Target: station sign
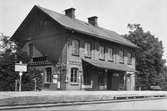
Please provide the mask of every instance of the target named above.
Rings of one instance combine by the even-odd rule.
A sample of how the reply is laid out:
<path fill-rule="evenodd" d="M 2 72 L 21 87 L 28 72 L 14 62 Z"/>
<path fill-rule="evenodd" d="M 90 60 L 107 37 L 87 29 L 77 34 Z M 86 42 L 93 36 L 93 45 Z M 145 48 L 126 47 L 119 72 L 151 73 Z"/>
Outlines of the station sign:
<path fill-rule="evenodd" d="M 18 72 L 27 72 L 27 64 L 23 64 L 17 63 L 15 65 L 15 71 Z"/>

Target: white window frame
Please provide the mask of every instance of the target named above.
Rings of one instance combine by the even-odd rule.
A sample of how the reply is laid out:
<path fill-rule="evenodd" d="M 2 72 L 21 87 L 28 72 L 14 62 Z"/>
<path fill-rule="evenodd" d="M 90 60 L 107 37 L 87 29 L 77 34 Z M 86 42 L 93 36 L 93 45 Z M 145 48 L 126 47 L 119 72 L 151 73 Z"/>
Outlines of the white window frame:
<path fill-rule="evenodd" d="M 78 81 L 79 73 L 79 68 L 73 67 L 72 67 L 70 71 L 70 82 L 73 83 L 78 83 L 79 79 Z"/>
<path fill-rule="evenodd" d="M 46 73 L 45 74 L 45 83 L 51 83 L 52 81 L 52 67 L 48 67 L 46 68 L 45 69 Z M 49 68 L 51 70 L 50 77 L 50 81 L 48 81 L 48 76 L 47 69 Z"/>

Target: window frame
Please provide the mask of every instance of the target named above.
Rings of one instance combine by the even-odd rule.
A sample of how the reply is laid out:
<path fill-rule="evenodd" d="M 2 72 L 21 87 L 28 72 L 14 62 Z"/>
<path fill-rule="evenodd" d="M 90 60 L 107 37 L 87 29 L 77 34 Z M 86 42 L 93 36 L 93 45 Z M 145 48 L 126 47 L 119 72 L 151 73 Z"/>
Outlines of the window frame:
<path fill-rule="evenodd" d="M 119 63 L 124 64 L 124 50 L 125 49 L 121 48 L 119 50 Z"/>
<path fill-rule="evenodd" d="M 113 62 L 114 60 L 114 49 L 115 48 L 111 47 L 106 48 L 108 49 L 108 61 L 109 61 Z M 112 55 L 110 52 L 112 49 Z"/>
<path fill-rule="evenodd" d="M 127 53 L 127 59 L 128 57 L 127 63 L 128 65 L 132 65 L 132 53 L 133 52 L 129 51 Z"/>
<path fill-rule="evenodd" d="M 78 81 L 79 73 L 79 68 L 73 67 L 72 67 L 70 71 L 70 82 L 76 84 L 78 84 L 79 80 Z M 74 72 L 74 70 L 75 70 L 75 71 Z"/>
<path fill-rule="evenodd" d="M 85 48 L 85 57 L 87 57 L 87 58 L 91 58 L 92 55 L 92 45 L 91 42 L 86 41 L 84 44 L 84 48 Z M 89 44 L 89 45 L 86 45 L 86 44 Z M 89 46 L 89 48 L 88 47 Z M 88 50 L 89 49 L 89 50 Z"/>
<path fill-rule="evenodd" d="M 72 46 L 71 54 L 74 56 L 79 56 L 79 52 L 80 53 L 79 51 L 80 47 L 80 43 L 79 40 L 75 39 L 74 38 L 71 42 Z M 74 42 L 75 40 L 76 42 Z M 76 44 L 77 43 L 77 46 Z"/>
<path fill-rule="evenodd" d="M 46 72 L 45 79 L 45 83 L 51 83 L 52 81 L 52 67 L 49 67 L 45 68 Z M 48 72 L 48 68 L 50 71 L 50 73 L 49 73 Z M 48 74 L 49 74 L 51 76 L 48 76 Z M 49 77 L 49 79 L 47 78 Z"/>
<path fill-rule="evenodd" d="M 100 45 L 99 48 L 99 60 L 105 60 L 105 47 L 102 45 Z M 103 51 L 101 50 L 103 47 Z"/>

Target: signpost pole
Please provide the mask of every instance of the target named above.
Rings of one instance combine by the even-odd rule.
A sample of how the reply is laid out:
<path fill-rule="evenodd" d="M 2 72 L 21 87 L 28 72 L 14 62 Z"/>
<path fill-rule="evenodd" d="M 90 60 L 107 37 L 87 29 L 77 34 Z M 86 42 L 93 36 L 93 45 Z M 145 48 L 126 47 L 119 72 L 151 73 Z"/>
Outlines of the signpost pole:
<path fill-rule="evenodd" d="M 20 72 L 19 73 L 20 78 L 19 83 L 19 92 L 21 92 L 22 80 L 22 74 L 24 73 Z"/>
<path fill-rule="evenodd" d="M 19 90 L 18 89 L 17 84 L 17 80 L 15 80 L 15 91 Z"/>
<path fill-rule="evenodd" d="M 15 71 L 18 72 L 19 72 L 19 92 L 21 92 L 22 88 L 21 90 L 22 82 L 22 78 L 23 72 L 27 72 L 27 64 L 23 64 L 21 60 L 20 62 L 15 64 Z"/>

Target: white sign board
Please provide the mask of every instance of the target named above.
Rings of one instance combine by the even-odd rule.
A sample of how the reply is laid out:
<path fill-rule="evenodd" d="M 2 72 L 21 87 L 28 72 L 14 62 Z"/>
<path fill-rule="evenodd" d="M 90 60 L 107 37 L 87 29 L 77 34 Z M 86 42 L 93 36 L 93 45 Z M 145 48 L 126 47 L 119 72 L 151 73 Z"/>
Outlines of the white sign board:
<path fill-rule="evenodd" d="M 21 64 L 17 63 L 16 65 L 15 63 L 15 71 L 20 72 L 27 72 L 27 64 Z"/>

